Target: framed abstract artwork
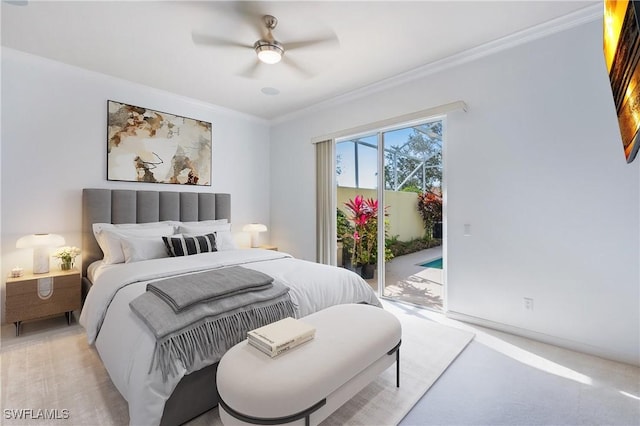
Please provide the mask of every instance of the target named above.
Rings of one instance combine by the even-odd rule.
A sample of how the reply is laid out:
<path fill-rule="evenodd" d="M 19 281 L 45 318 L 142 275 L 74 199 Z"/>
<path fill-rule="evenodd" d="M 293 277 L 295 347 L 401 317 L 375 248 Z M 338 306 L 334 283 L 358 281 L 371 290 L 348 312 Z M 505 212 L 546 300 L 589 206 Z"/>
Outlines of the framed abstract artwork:
<path fill-rule="evenodd" d="M 630 164 L 637 155 L 640 144 L 639 138 L 640 119 L 640 2 L 624 0 L 605 0 L 604 27 L 604 54 L 614 101 L 618 118 L 618 122 L 626 161 Z"/>
<path fill-rule="evenodd" d="M 207 122 L 108 100 L 107 180 L 211 186 L 212 143 L 212 124 Z"/>

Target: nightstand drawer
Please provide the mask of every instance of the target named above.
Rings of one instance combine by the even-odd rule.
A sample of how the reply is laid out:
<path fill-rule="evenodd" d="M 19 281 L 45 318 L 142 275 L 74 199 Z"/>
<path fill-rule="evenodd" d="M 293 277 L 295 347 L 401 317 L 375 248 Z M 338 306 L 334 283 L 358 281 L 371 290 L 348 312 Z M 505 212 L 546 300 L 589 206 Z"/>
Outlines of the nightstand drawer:
<path fill-rule="evenodd" d="M 11 322 L 17 322 L 45 317 L 47 316 L 69 312 L 81 308 L 80 275 L 78 271 L 61 275 L 46 274 L 42 277 L 34 276 L 8 280 L 6 284 L 6 321 Z M 41 297 L 38 292 L 38 284 L 41 280 L 44 293 Z"/>

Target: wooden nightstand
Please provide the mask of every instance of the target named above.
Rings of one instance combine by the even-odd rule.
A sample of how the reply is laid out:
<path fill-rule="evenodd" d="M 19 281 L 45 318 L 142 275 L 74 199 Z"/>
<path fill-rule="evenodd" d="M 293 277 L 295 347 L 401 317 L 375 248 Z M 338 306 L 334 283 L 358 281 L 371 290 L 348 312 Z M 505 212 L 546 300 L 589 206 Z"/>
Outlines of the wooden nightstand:
<path fill-rule="evenodd" d="M 268 250 L 278 251 L 278 247 L 277 246 L 269 245 L 261 245 L 260 248 Z"/>
<path fill-rule="evenodd" d="M 69 271 L 53 271 L 42 274 L 33 274 L 29 273 L 19 278 L 8 278 L 6 282 L 6 298 L 5 302 L 6 320 L 14 323 L 16 327 L 16 336 L 19 336 L 22 321 L 32 320 L 63 313 L 66 315 L 68 324 L 72 323 L 72 311 L 81 308 L 81 280 L 79 271 L 73 269 Z"/>

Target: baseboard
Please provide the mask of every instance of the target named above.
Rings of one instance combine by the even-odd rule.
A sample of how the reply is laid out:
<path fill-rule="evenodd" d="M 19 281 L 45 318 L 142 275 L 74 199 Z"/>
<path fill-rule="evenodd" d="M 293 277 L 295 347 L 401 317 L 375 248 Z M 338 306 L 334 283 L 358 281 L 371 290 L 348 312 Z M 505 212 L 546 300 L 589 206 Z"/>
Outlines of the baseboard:
<path fill-rule="evenodd" d="M 449 310 L 444 314 L 448 318 L 500 331 L 557 346 L 614 361 L 636 366 L 640 366 L 640 360 L 607 348 L 603 348 L 567 339 L 501 323 Z"/>

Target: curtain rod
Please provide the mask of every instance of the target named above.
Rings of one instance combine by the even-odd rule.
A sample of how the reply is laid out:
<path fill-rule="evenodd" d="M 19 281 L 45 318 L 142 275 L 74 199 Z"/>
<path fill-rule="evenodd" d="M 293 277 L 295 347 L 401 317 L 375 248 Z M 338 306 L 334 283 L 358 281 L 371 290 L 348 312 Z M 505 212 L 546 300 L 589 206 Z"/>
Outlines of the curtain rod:
<path fill-rule="evenodd" d="M 329 140 L 355 135 L 361 134 L 375 130 L 398 125 L 415 121 L 427 119 L 434 116 L 442 115 L 447 113 L 461 110 L 466 112 L 468 108 L 464 101 L 457 101 L 418 111 L 363 125 L 312 138 L 310 143 L 314 144 Z"/>

